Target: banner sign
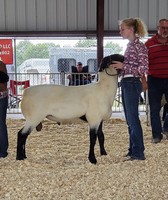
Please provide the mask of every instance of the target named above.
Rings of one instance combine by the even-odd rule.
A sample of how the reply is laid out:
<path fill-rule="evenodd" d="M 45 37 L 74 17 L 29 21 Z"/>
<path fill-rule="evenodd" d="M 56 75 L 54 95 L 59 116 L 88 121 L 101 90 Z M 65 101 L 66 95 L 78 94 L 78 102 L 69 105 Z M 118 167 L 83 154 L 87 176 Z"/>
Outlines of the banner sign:
<path fill-rule="evenodd" d="M 6 64 L 13 64 L 13 52 L 12 43 L 12 39 L 0 39 L 0 60 L 1 60 Z"/>

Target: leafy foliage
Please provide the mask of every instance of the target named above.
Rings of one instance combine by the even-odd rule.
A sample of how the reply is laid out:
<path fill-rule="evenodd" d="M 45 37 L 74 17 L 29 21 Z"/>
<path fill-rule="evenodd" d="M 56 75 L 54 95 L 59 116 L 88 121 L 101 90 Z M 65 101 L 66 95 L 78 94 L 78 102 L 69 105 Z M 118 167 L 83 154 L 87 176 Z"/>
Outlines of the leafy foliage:
<path fill-rule="evenodd" d="M 26 60 L 32 58 L 49 58 L 49 50 L 51 47 L 55 47 L 60 45 L 56 45 L 53 43 L 42 43 L 34 44 L 29 41 L 20 41 L 16 47 L 16 66 L 18 66 L 24 62 Z"/>
<path fill-rule="evenodd" d="M 91 40 L 88 39 L 84 40 L 79 40 L 75 45 L 75 47 L 90 47 L 97 46 L 96 40 Z"/>
<path fill-rule="evenodd" d="M 121 53 L 123 49 L 123 48 L 116 43 L 110 42 L 109 42 L 104 46 L 107 48 L 111 48 L 113 53 Z"/>
<path fill-rule="evenodd" d="M 85 48 L 90 47 L 97 47 L 97 45 L 96 40 L 92 40 L 86 39 L 84 40 L 79 40 L 75 45 L 75 47 L 87 47 Z M 112 52 L 115 53 L 121 53 L 123 49 L 119 44 L 111 42 L 108 42 L 105 46 L 105 48 L 111 48 Z"/>
<path fill-rule="evenodd" d="M 16 46 L 16 66 L 18 66 L 22 64 L 25 60 L 32 58 L 49 58 L 49 49 L 52 47 L 60 47 L 60 44 L 56 45 L 53 43 L 42 43 L 34 44 L 27 40 L 23 41 L 20 41 Z M 92 39 L 83 39 L 85 40 L 80 40 L 76 43 L 74 47 L 93 47 L 97 47 L 97 41 Z M 116 53 L 122 53 L 120 52 L 124 49 L 121 46 L 116 43 L 110 42 L 108 42 L 105 46 L 105 48 L 111 48 L 111 52 Z"/>

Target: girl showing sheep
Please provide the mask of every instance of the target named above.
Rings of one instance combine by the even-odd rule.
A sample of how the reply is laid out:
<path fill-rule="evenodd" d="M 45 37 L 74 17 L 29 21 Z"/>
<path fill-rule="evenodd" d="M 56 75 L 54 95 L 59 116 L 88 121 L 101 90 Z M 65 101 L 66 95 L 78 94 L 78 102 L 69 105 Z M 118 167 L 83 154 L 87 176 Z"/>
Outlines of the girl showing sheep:
<path fill-rule="evenodd" d="M 128 129 L 130 141 L 129 144 L 128 153 L 126 154 L 127 160 L 145 160 L 144 149 L 145 149 L 143 139 L 143 133 L 141 125 L 139 118 L 139 114 L 138 110 L 139 100 L 142 90 L 142 82 L 145 90 L 147 89 L 147 85 L 146 81 L 145 76 L 148 70 L 148 58 L 147 49 L 145 45 L 141 42 L 139 38 L 145 36 L 147 32 L 144 24 L 141 19 L 137 18 L 129 18 L 121 21 L 120 24 L 120 33 L 123 38 L 129 40 L 129 42 L 126 50 L 124 56 L 125 59 L 123 63 L 117 61 L 114 65 L 115 69 L 121 69 L 121 74 L 122 79 L 121 83 L 122 99 L 126 120 L 128 125 Z"/>
<path fill-rule="evenodd" d="M 96 164 L 97 160 L 96 160 L 94 152 L 94 147 L 96 142 L 97 136 L 99 142 L 101 155 L 107 155 L 106 151 L 104 147 L 104 134 L 102 128 L 103 121 L 110 118 L 112 113 L 112 105 L 115 98 L 118 85 L 118 77 L 117 70 L 111 65 L 114 60 L 123 62 L 124 58 L 123 56 L 118 54 L 114 54 L 103 59 L 100 65 L 99 74 L 99 78 L 98 82 L 80 86 L 47 85 L 39 85 L 28 88 L 24 91 L 23 98 L 21 104 L 21 109 L 24 116 L 26 120 L 24 127 L 18 132 L 17 147 L 17 153 L 16 160 L 22 160 L 26 158 L 26 141 L 28 136 L 35 127 L 37 131 L 40 131 L 42 127 L 41 123 L 45 117 L 46 118 L 59 123 L 65 121 L 77 118 L 87 121 L 89 126 L 90 142 L 89 154 L 88 158 L 91 163 Z"/>

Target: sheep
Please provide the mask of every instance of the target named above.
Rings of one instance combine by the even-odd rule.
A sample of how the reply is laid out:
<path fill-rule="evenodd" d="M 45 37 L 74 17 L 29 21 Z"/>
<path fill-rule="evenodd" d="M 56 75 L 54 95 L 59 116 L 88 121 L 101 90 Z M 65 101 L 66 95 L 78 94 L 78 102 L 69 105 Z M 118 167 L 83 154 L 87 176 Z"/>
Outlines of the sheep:
<path fill-rule="evenodd" d="M 112 61 L 119 61 L 123 62 L 124 58 L 121 54 L 113 54 L 102 59 L 99 70 L 98 78 L 99 77 L 97 82 L 86 85 L 76 86 L 52 85 L 40 85 L 32 86 L 26 89 L 25 89 L 21 103 L 21 109 L 26 121 L 24 127 L 18 132 L 17 139 L 17 151 L 16 160 L 22 160 L 26 159 L 26 141 L 28 136 L 35 127 L 38 132 L 42 129 L 42 122 L 44 118 L 60 123 L 66 121 L 73 119 L 78 118 L 87 122 L 89 126 L 90 141 L 90 145 L 88 159 L 92 164 L 96 164 L 97 162 L 94 152 L 94 147 L 96 142 L 97 136 L 99 142 L 101 155 L 107 155 L 104 145 L 104 134 L 102 130 L 103 121 L 109 119 L 112 113 L 112 105 L 116 95 L 118 84 L 118 74 L 117 70 L 113 68 Z"/>

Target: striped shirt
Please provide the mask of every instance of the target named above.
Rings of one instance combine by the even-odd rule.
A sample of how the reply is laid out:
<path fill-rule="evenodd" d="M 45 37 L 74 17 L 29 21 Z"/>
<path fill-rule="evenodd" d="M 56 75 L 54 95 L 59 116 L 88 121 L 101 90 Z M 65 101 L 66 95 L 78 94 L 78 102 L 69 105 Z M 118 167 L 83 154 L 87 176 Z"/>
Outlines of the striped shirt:
<path fill-rule="evenodd" d="M 158 34 L 156 34 L 145 43 L 148 49 L 149 63 L 149 68 L 148 75 L 151 75 L 152 77 L 161 78 L 168 78 L 168 39 L 166 43 L 160 43 L 158 40 Z"/>
<path fill-rule="evenodd" d="M 121 72 L 121 76 L 123 77 L 128 75 L 132 75 L 135 77 L 140 77 L 144 75 L 148 72 L 148 54 L 146 46 L 142 43 L 138 37 L 136 37 L 136 38 L 133 42 L 129 42 L 127 46 L 127 48 L 124 55 L 124 66 L 122 71 Z"/>

